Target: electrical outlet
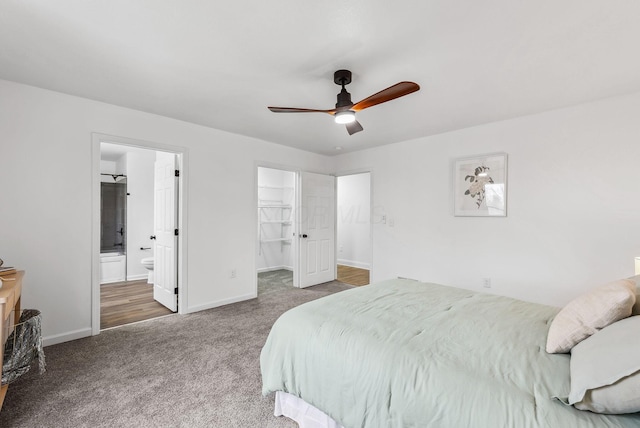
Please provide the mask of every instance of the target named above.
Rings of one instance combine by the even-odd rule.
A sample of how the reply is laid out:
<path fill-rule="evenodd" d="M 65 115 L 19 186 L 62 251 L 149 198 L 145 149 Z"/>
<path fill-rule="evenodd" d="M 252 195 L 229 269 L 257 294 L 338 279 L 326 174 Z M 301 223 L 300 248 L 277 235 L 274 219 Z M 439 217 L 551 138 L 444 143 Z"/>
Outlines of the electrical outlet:
<path fill-rule="evenodd" d="M 491 278 L 483 278 L 483 287 L 486 288 L 491 288 Z"/>
<path fill-rule="evenodd" d="M 386 224 L 387 216 L 383 214 L 381 217 L 381 224 Z"/>
<path fill-rule="evenodd" d="M 236 278 L 237 274 L 237 273 L 236 269 L 231 269 L 230 272 L 229 277 L 232 278 Z"/>

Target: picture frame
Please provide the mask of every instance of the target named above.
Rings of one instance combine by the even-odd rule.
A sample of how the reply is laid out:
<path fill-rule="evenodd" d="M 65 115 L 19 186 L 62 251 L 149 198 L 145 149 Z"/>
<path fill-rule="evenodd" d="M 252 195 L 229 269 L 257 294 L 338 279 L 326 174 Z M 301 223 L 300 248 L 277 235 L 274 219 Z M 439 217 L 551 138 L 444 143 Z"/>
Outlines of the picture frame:
<path fill-rule="evenodd" d="M 454 159 L 453 167 L 454 216 L 506 217 L 507 213 L 507 153 L 493 153 L 484 155 Z"/>

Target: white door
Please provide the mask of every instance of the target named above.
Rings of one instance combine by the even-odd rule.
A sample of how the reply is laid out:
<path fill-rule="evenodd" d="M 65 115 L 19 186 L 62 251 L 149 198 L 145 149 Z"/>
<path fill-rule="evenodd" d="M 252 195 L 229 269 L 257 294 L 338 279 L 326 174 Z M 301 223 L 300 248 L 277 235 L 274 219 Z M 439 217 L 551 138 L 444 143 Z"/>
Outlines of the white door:
<path fill-rule="evenodd" d="M 335 177 L 313 173 L 301 172 L 300 177 L 300 206 L 298 211 L 299 225 L 298 233 L 299 247 L 299 287 L 306 287 L 334 280 L 335 274 Z"/>
<path fill-rule="evenodd" d="M 177 225 L 177 195 L 176 156 L 173 154 L 159 153 L 155 165 L 154 190 L 154 234 L 155 238 L 154 265 L 154 299 L 174 312 L 177 311 Z"/>

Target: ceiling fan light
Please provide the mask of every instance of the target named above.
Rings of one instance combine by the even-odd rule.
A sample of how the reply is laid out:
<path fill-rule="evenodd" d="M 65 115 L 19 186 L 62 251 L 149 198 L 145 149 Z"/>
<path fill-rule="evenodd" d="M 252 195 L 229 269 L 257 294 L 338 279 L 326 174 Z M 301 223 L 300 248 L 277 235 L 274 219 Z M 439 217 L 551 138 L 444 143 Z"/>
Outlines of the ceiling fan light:
<path fill-rule="evenodd" d="M 339 124 L 346 124 L 351 123 L 355 121 L 355 112 L 350 110 L 344 110 L 346 111 L 342 111 L 335 114 L 335 122 Z"/>

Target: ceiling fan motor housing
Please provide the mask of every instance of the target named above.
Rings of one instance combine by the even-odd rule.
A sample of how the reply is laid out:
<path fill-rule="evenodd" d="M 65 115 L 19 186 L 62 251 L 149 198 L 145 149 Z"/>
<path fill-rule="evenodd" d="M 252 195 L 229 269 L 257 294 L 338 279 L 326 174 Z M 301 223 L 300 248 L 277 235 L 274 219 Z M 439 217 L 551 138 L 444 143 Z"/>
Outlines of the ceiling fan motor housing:
<path fill-rule="evenodd" d="M 339 94 L 337 96 L 337 102 L 335 106 L 338 110 L 342 107 L 350 108 L 353 104 L 351 100 L 351 95 L 343 88 Z"/>
<path fill-rule="evenodd" d="M 342 90 L 337 96 L 337 102 L 335 106 L 337 108 L 345 107 L 349 108 L 353 105 L 350 93 L 346 91 L 345 86 L 346 85 L 352 82 L 352 73 L 348 70 L 339 70 L 334 73 L 334 83 L 342 86 Z"/>

